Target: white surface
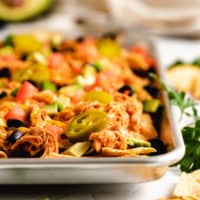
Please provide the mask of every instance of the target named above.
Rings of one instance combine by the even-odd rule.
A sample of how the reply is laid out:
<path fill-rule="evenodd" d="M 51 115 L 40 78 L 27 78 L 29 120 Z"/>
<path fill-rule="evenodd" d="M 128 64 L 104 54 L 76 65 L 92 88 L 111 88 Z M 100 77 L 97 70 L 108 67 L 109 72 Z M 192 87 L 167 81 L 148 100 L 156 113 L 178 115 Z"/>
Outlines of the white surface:
<path fill-rule="evenodd" d="M 139 184 L 136 186 L 135 187 L 135 193 L 133 193 L 132 199 L 139 200 L 156 200 L 162 197 L 165 197 L 170 196 L 178 179 L 180 173 L 179 170 L 175 169 L 176 168 L 172 169 L 172 167 L 166 174 L 166 175 L 159 180 L 147 183 Z"/>
<path fill-rule="evenodd" d="M 200 57 L 200 41 L 196 40 L 197 41 L 190 41 L 178 39 L 162 38 L 158 38 L 154 41 L 156 41 L 156 48 L 157 52 L 159 55 L 159 61 L 162 67 L 167 67 L 171 64 L 178 59 L 180 59 L 184 61 L 189 62 L 193 61 L 195 58 Z"/>

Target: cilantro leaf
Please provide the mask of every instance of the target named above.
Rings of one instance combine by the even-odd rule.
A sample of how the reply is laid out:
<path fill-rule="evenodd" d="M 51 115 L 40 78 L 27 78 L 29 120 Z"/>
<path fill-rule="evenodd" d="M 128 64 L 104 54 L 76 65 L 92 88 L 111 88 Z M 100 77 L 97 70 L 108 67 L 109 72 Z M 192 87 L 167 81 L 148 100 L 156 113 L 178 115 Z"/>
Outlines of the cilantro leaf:
<path fill-rule="evenodd" d="M 179 92 L 172 88 L 167 85 L 154 74 L 150 73 L 150 77 L 160 84 L 161 88 L 166 92 L 169 98 L 171 104 L 177 106 L 180 110 L 182 115 L 180 116 L 188 116 L 192 117 L 194 123 L 190 124 L 189 124 L 182 128 L 181 132 L 182 132 L 183 137 L 186 149 L 186 152 L 184 158 L 176 164 L 174 165 L 179 165 L 181 170 L 183 171 L 190 172 L 192 171 L 200 168 L 200 116 L 198 116 L 198 113 L 196 107 L 196 103 L 191 97 L 187 95 L 183 92 Z M 187 112 L 186 109 L 191 108 L 192 112 L 192 113 Z"/>

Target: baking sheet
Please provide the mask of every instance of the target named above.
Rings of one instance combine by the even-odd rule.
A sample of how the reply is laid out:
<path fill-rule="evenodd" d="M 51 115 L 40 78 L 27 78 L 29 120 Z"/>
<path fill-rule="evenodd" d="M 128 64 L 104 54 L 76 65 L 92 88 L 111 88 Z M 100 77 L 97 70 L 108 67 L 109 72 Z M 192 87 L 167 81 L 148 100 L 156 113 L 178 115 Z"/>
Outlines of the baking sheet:
<path fill-rule="evenodd" d="M 168 166 L 175 163 L 183 156 L 184 150 L 183 140 L 174 118 L 171 112 L 171 108 L 168 104 L 167 98 L 165 99 L 166 109 L 165 115 L 162 122 L 161 137 L 165 143 L 174 148 L 161 155 L 136 158 L 126 157 L 128 158 L 89 158 L 57 159 L 44 159 L 34 158 L 24 159 L 20 158 L 0 160 L 0 171 L 1 175 L 0 184 L 58 184 L 71 183 L 75 184 L 82 183 L 86 184 L 95 183 L 135 183 L 157 179 L 164 175 Z M 154 46 L 151 40 L 146 36 L 137 32 L 125 32 L 121 35 L 122 45 L 126 47 L 133 45 L 141 45 L 147 47 L 156 58 L 156 52 L 154 55 Z M 158 69 L 158 74 L 164 77 L 163 75 L 164 71 Z M 50 172 L 52 176 L 48 176 Z M 28 28 L 26 32 L 30 31 Z"/>

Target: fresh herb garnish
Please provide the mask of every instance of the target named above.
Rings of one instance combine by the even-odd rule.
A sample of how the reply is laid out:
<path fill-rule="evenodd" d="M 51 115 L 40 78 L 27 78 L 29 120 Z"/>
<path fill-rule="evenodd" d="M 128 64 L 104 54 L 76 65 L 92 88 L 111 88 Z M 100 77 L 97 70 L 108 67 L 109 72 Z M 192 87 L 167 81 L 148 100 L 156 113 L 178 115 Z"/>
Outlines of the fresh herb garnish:
<path fill-rule="evenodd" d="M 188 115 L 187 111 L 185 110 L 188 108 L 192 108 L 193 114 L 194 115 L 196 116 L 197 112 L 196 113 L 195 102 L 190 97 L 183 92 L 179 92 L 173 88 L 172 88 L 167 85 L 154 74 L 153 73 L 149 73 L 150 77 L 154 79 L 154 80 L 160 84 L 162 90 L 163 89 L 166 93 L 167 91 L 167 94 L 171 104 L 176 106 L 180 109 L 181 113 L 181 119 L 183 115 Z"/>
<path fill-rule="evenodd" d="M 182 130 L 182 132 L 186 148 L 186 152 L 184 158 L 179 162 L 181 170 L 183 171 L 190 172 L 192 171 L 200 168 L 200 119 L 196 119 L 194 123 L 190 126 L 185 126 Z"/>
<path fill-rule="evenodd" d="M 179 92 L 172 88 L 167 85 L 154 74 L 150 73 L 150 77 L 160 84 L 161 88 L 166 92 L 169 98 L 171 104 L 176 106 L 180 109 L 181 113 L 181 119 L 184 115 L 186 116 L 190 116 L 193 120 L 192 124 L 189 124 L 183 127 L 181 131 L 182 131 L 183 136 L 186 149 L 186 152 L 184 157 L 178 164 L 180 165 L 180 169 L 183 171 L 190 172 L 196 169 L 200 169 L 200 116 L 198 116 L 198 113 L 196 108 L 197 104 L 196 103 L 191 97 L 187 95 L 183 92 Z M 191 109 L 191 113 L 187 112 L 188 109 Z"/>
<path fill-rule="evenodd" d="M 168 67 L 168 69 L 170 69 L 181 66 L 185 64 L 187 64 L 182 60 L 179 59 L 177 60 Z"/>
<path fill-rule="evenodd" d="M 191 62 L 186 62 L 182 60 L 179 59 L 177 60 L 173 63 L 169 65 L 168 69 L 170 69 L 181 66 L 182 67 L 184 65 L 192 65 L 196 67 L 200 67 L 200 57 L 198 57 Z"/>
<path fill-rule="evenodd" d="M 197 66 L 200 67 L 200 58 L 196 58 L 192 63 L 192 64 Z"/>

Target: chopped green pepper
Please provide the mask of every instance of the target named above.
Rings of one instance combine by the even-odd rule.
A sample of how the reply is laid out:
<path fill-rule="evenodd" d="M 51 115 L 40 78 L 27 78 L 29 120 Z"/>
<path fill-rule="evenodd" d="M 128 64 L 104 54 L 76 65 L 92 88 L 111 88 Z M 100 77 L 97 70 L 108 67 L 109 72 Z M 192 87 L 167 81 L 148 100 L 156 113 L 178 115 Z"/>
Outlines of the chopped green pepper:
<path fill-rule="evenodd" d="M 47 114 L 52 115 L 56 114 L 58 111 L 58 104 L 56 103 L 51 103 L 53 104 L 43 106 L 42 109 L 42 110 L 46 111 Z"/>
<path fill-rule="evenodd" d="M 49 90 L 55 92 L 57 90 L 56 85 L 48 81 L 43 81 L 42 84 L 42 90 Z"/>
<path fill-rule="evenodd" d="M 150 147 L 151 145 L 151 143 L 147 141 L 139 139 L 137 139 L 132 137 L 127 139 L 127 144 L 132 147 Z"/>
<path fill-rule="evenodd" d="M 73 119 L 69 124 L 66 134 L 68 137 L 69 138 L 73 140 L 79 141 L 83 140 L 88 139 L 89 135 L 93 132 L 99 131 L 105 128 L 107 124 L 108 120 L 108 118 L 105 112 L 100 110 L 95 109 L 91 109 L 93 110 L 90 110 L 80 114 Z"/>
<path fill-rule="evenodd" d="M 113 99 L 112 95 L 109 94 L 109 93 L 102 91 L 90 91 L 92 92 L 88 92 L 85 96 L 84 100 L 87 101 L 95 101 L 95 100 L 100 102 L 101 103 L 106 104 L 110 103 Z"/>
<path fill-rule="evenodd" d="M 97 63 L 91 64 L 95 69 L 98 73 L 99 72 L 103 70 L 104 68 L 104 67 L 101 63 L 95 62 Z"/>
<path fill-rule="evenodd" d="M 58 106 L 58 111 L 60 111 L 69 106 L 70 106 L 70 99 L 67 97 L 63 95 L 59 95 L 56 102 L 57 102 Z"/>
<path fill-rule="evenodd" d="M 86 64 L 93 67 L 96 71 L 96 72 L 100 72 L 106 68 L 105 63 L 106 65 L 105 60 L 101 59 L 103 60 L 99 60 L 93 63 Z"/>
<path fill-rule="evenodd" d="M 12 36 L 13 40 L 13 43 L 15 48 L 22 53 L 30 53 L 36 51 L 38 51 L 41 47 L 41 42 L 35 37 L 31 35 L 21 34 L 19 35 L 14 35 Z"/>
<path fill-rule="evenodd" d="M 78 142 L 74 144 L 65 151 L 62 153 L 67 154 L 77 157 L 80 157 L 86 153 L 90 147 L 90 145 L 91 145 L 89 141 L 86 141 L 82 142 Z"/>
<path fill-rule="evenodd" d="M 149 112 L 153 113 L 156 112 L 160 105 L 160 100 L 158 99 L 152 99 L 150 100 L 144 100 L 143 103 L 143 109 L 145 112 Z"/>
<path fill-rule="evenodd" d="M 119 56 L 121 52 L 121 49 L 117 41 L 116 40 L 112 40 L 108 38 L 104 38 L 106 39 L 102 39 L 97 42 L 97 47 L 101 55 L 103 55 L 103 56 L 111 58 Z"/>

